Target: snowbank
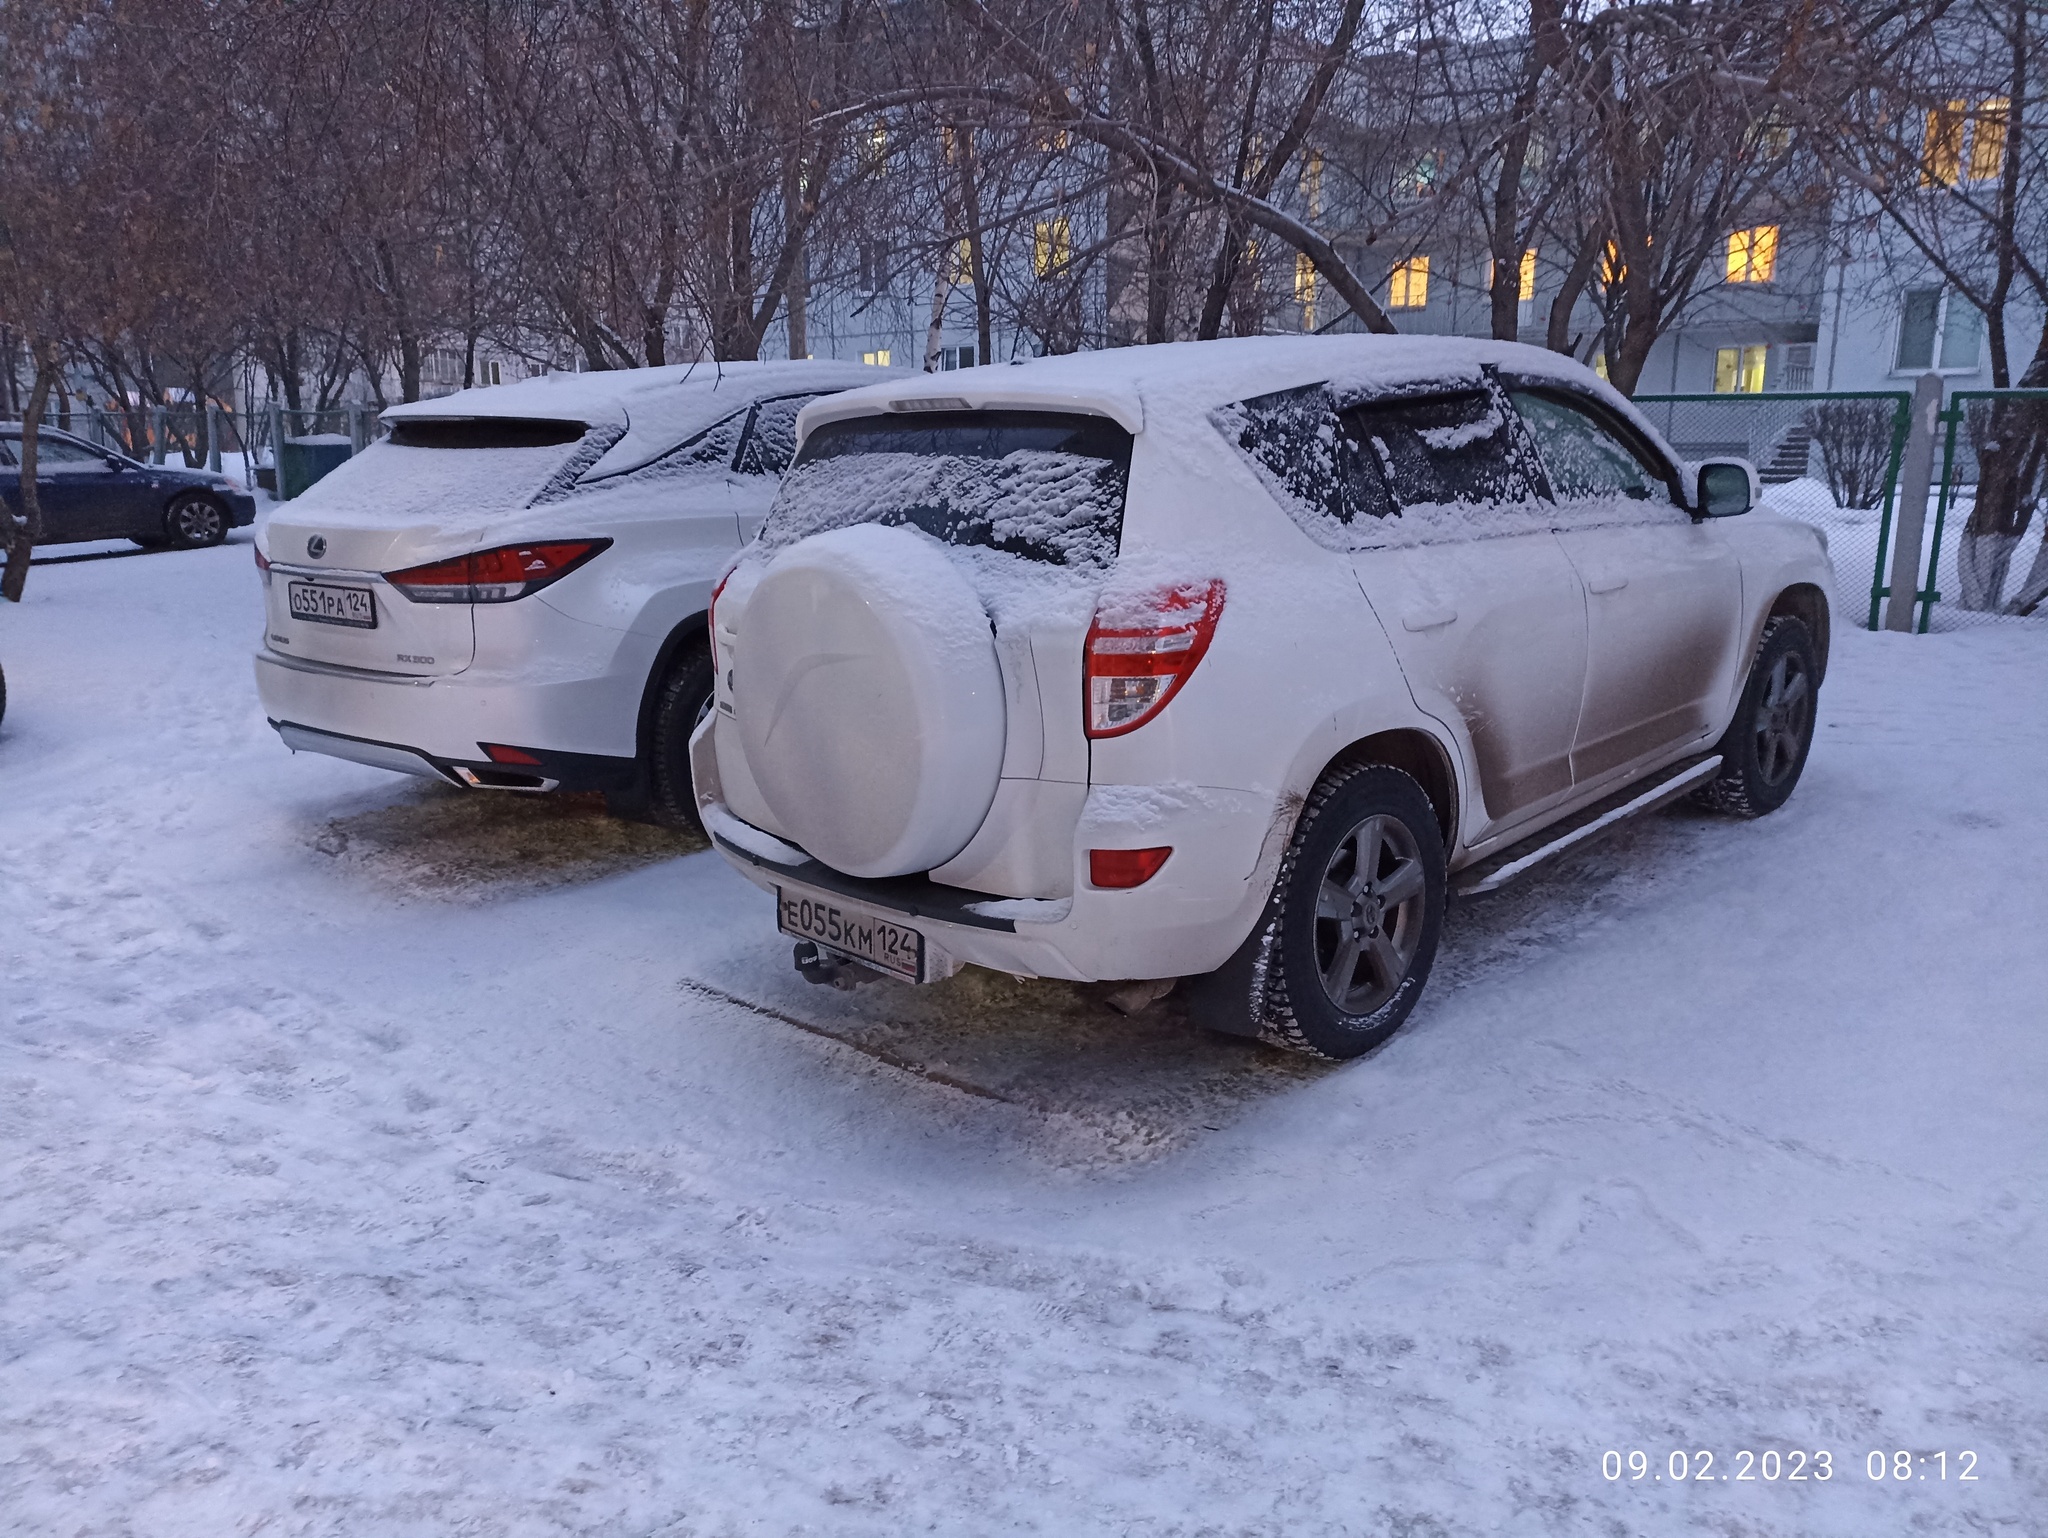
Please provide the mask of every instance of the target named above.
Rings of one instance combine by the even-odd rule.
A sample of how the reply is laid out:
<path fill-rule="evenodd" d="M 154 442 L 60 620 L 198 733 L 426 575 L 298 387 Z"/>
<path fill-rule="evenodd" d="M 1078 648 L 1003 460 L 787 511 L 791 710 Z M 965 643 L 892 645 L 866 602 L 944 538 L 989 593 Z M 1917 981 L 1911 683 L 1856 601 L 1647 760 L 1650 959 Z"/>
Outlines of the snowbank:
<path fill-rule="evenodd" d="M 247 673 L 260 610 L 242 539 L 227 549 L 41 567 L 0 628 L 11 698 L 0 747 L 0 1496 L 12 1533 L 192 1535 L 1117 1533 L 1163 1535 L 1742 1533 L 1758 1538 L 2033 1530 L 2048 1493 L 2040 1313 L 2048 1077 L 2044 638 L 2008 630 L 1908 639 L 1840 628 L 1808 778 L 1785 812 L 1751 825 L 1680 812 L 1573 861 L 1537 886 L 1453 913 L 1432 994 L 1388 1049 L 1337 1072 L 1093 1007 L 1084 995 L 969 972 L 936 990 L 805 988 L 763 896 L 708 854 L 447 903 L 318 847 L 331 821 L 420 794 L 396 776 L 283 751 L 260 718 Z M 1603 1452 L 1715 1450 L 1717 1475 L 1761 1448 L 1830 1450 L 1829 1482 L 1608 1482 Z M 1869 1450 L 1975 1451 L 1978 1481 L 1871 1482 Z"/>

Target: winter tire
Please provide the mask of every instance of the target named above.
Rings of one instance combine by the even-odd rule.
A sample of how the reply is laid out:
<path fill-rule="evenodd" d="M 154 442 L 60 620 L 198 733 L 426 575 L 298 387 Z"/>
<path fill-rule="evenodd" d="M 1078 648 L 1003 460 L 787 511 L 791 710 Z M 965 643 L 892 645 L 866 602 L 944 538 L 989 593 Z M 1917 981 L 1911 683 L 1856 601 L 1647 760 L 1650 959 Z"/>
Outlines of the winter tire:
<path fill-rule="evenodd" d="M 1811 634 L 1802 620 L 1782 614 L 1767 621 L 1758 653 L 1729 728 L 1718 747 L 1724 761 L 1719 775 L 1698 793 L 1699 802 L 1713 809 L 1746 817 L 1759 817 L 1777 809 L 1789 798 L 1801 774 L 1812 742 L 1819 671 Z"/>
<path fill-rule="evenodd" d="M 213 498 L 202 493 L 193 493 L 179 497 L 170 504 L 165 517 L 165 531 L 168 543 L 174 548 L 193 549 L 217 546 L 225 540 L 229 526 L 227 514 Z"/>
<path fill-rule="evenodd" d="M 1423 990 L 1433 962 L 1446 901 L 1445 852 L 1434 809 L 1415 779 L 1394 768 L 1367 764 L 1334 772 L 1311 793 L 1281 866 L 1262 931 L 1265 955 L 1261 1038 L 1274 1044 L 1336 1060 L 1355 1058 L 1385 1042 L 1404 1022 Z"/>
<path fill-rule="evenodd" d="M 674 656 L 660 686 L 656 699 L 648 749 L 649 816 L 659 825 L 681 830 L 702 831 L 695 802 L 689 756 L 689 739 L 713 705 L 714 674 L 708 645 L 699 640 L 686 645 Z"/>

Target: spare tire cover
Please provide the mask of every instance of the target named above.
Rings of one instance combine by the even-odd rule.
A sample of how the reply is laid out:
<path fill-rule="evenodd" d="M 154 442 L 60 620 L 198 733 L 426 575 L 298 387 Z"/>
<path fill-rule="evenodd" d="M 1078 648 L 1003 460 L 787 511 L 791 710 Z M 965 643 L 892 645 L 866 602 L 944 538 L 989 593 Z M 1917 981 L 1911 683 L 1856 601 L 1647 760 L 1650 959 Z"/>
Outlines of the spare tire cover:
<path fill-rule="evenodd" d="M 988 615 L 939 542 L 918 531 L 865 524 L 809 536 L 775 557 L 747 600 L 736 626 L 732 688 L 735 718 L 749 770 L 782 831 L 818 860 L 851 876 L 886 877 L 926 871 L 958 855 L 980 828 L 996 793 L 1005 746 L 1006 716 L 1001 674 Z"/>

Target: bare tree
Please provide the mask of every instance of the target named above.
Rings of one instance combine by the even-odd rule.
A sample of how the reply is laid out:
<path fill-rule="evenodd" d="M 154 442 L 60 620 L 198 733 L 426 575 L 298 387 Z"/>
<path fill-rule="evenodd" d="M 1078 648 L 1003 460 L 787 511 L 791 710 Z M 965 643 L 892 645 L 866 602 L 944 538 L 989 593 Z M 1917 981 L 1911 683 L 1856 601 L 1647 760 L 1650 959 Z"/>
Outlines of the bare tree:
<path fill-rule="evenodd" d="M 2025 0 L 1964 0 L 1891 16 L 1843 66 L 1863 88 L 1855 111 L 1832 123 L 1835 164 L 1884 219 L 1891 238 L 1880 246 L 1890 266 L 1929 270 L 1948 288 L 1951 324 L 1981 325 L 1994 388 L 2048 389 L 2048 184 L 2044 184 L 2042 85 L 2048 77 L 2048 16 Z M 2048 595 L 2048 554 L 2039 554 L 2016 592 L 2007 597 L 2011 561 L 2048 494 L 2048 410 L 2041 401 L 1998 401 L 1965 421 L 1979 464 L 1976 498 L 1959 543 L 1958 599 L 1963 608 L 2032 610 Z M 2030 348 L 2014 358 L 2012 333 L 2024 315 L 2039 325 Z"/>

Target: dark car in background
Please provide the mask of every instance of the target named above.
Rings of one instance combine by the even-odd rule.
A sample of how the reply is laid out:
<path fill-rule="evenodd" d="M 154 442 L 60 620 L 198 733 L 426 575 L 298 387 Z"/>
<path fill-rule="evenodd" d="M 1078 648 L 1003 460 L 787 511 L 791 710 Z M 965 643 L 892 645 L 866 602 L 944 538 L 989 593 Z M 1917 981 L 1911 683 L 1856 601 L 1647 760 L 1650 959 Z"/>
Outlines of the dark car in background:
<path fill-rule="evenodd" d="M 236 481 L 218 472 L 146 463 L 47 427 L 38 431 L 37 498 L 44 522 L 42 545 L 124 537 L 146 547 L 198 548 L 222 543 L 230 528 L 247 526 L 255 519 L 256 499 Z M 19 515 L 20 424 L 0 425 L 0 493 L 11 511 Z"/>

